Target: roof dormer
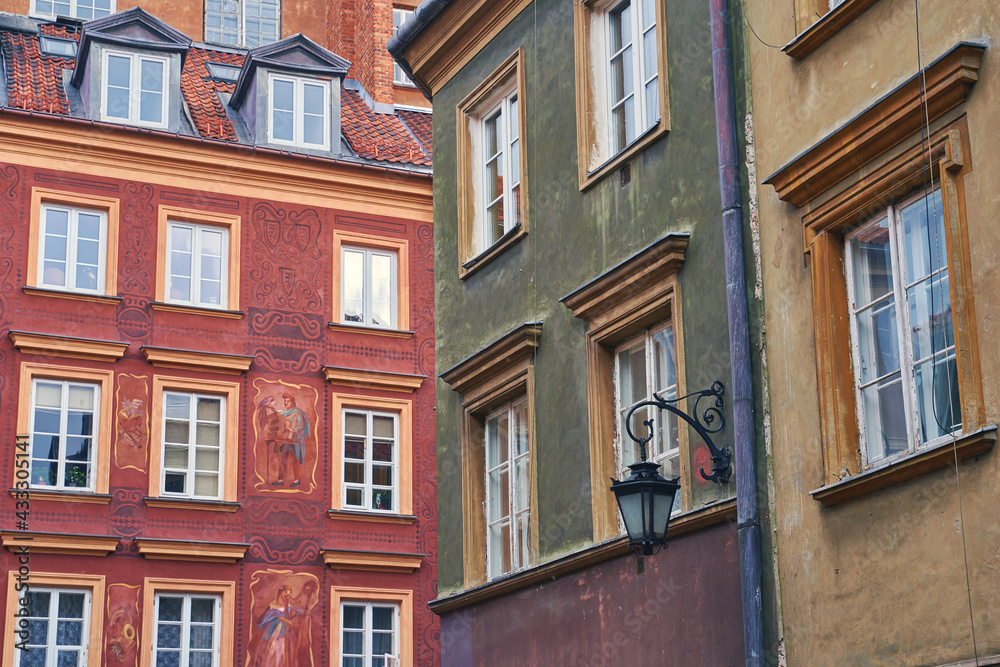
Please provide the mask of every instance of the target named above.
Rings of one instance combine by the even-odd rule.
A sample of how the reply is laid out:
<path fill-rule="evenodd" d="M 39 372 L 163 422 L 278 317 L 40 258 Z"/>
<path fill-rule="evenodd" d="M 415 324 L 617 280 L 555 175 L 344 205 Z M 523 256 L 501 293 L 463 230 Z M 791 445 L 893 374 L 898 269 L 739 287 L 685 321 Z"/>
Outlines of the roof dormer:
<path fill-rule="evenodd" d="M 191 40 L 180 32 L 137 7 L 87 22 L 81 30 L 75 68 L 70 83 L 79 89 L 86 115 L 92 119 L 173 131 L 180 127 L 182 102 L 179 84 L 181 71 Z"/>
<path fill-rule="evenodd" d="M 322 47 L 300 33 L 280 41 L 250 50 L 229 103 L 242 117 L 255 144 L 299 152 L 340 153 L 341 84 L 350 66 L 348 61 Z"/>

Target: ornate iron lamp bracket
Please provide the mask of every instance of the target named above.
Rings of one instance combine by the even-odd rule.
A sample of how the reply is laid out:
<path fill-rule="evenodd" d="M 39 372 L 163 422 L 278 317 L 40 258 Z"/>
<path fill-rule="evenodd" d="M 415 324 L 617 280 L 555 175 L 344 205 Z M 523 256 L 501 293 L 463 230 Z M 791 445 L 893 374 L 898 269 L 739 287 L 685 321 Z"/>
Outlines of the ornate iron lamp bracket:
<path fill-rule="evenodd" d="M 712 465 L 712 473 L 707 475 L 703 467 L 699 472 L 704 479 L 720 483 L 727 483 L 732 476 L 731 453 L 728 447 L 717 448 L 710 435 L 719 432 L 726 425 L 722 409 L 724 405 L 724 385 L 716 380 L 711 388 L 691 393 L 675 399 L 665 399 L 654 392 L 654 399 L 641 402 L 632 407 L 626 416 L 625 425 L 629 437 L 640 445 L 641 461 L 647 460 L 646 445 L 652 438 L 653 418 L 642 421 L 651 434 L 645 438 L 636 437 L 631 430 L 632 416 L 635 411 L 644 407 L 651 406 L 674 413 L 692 427 L 704 441 L 711 453 Z M 694 418 L 675 406 L 677 402 L 696 396 L 694 403 Z M 702 400 L 714 398 L 713 402 L 702 410 L 699 405 Z"/>

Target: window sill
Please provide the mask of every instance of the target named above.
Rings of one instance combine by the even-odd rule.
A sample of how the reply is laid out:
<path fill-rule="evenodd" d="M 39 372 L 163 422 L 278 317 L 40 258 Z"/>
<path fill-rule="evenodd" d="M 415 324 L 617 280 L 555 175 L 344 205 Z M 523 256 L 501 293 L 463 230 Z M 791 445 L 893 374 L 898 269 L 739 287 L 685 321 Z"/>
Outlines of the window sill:
<path fill-rule="evenodd" d="M 357 511 L 332 509 L 327 511 L 329 518 L 340 520 L 392 524 L 412 524 L 416 522 L 417 517 L 413 515 L 385 514 L 379 514 Z"/>
<path fill-rule="evenodd" d="M 783 52 L 792 57 L 798 59 L 806 57 L 874 4 L 878 0 L 847 0 L 842 4 L 826 14 L 782 48 Z"/>
<path fill-rule="evenodd" d="M 638 137 L 627 147 L 591 171 L 584 171 L 581 166 L 579 188 L 581 192 L 585 191 L 636 155 L 658 139 L 668 134 L 667 124 L 661 119 L 643 134 Z"/>
<path fill-rule="evenodd" d="M 222 318 L 233 319 L 244 319 L 245 313 L 241 311 L 235 311 L 196 306 L 184 305 L 162 302 L 151 302 L 150 306 L 153 310 L 188 314 L 203 315 Z"/>
<path fill-rule="evenodd" d="M 29 295 L 59 298 L 102 304 L 113 305 L 119 304 L 123 299 L 122 297 L 79 292 L 65 291 L 47 288 L 26 285 L 21 288 L 24 293 Z"/>
<path fill-rule="evenodd" d="M 410 338 L 416 335 L 414 331 L 391 329 L 387 329 L 362 325 L 331 322 L 327 325 L 333 331 L 357 333 L 364 334 L 397 338 Z"/>
<path fill-rule="evenodd" d="M 627 538 L 619 536 L 554 560 L 506 575 L 460 593 L 430 601 L 428 605 L 432 612 L 440 615 L 526 588 L 581 569 L 587 568 L 626 554 L 630 551 Z M 668 529 L 668 537 L 674 537 L 736 518 L 736 499 L 730 498 L 710 505 L 674 515 Z"/>
<path fill-rule="evenodd" d="M 12 489 L 9 490 L 10 495 L 17 498 L 19 494 L 28 493 L 28 501 L 33 500 L 64 502 L 75 502 L 91 504 L 109 504 L 112 498 L 111 494 L 105 494 L 90 492 L 81 492 L 57 490 L 41 490 L 36 488 L 20 489 Z"/>
<path fill-rule="evenodd" d="M 181 498 L 144 497 L 144 502 L 147 506 L 152 507 L 175 509 L 183 509 L 224 512 L 235 512 L 240 509 L 241 504 L 237 502 L 216 501 Z"/>
<path fill-rule="evenodd" d="M 997 437 L 997 426 L 993 425 L 958 437 L 954 449 L 951 442 L 946 442 L 931 448 L 919 451 L 909 457 L 883 467 L 869 470 L 849 478 L 833 483 L 810 492 L 814 499 L 829 507 L 860 496 L 913 478 L 928 472 L 950 465 L 956 458 L 960 461 L 980 455 L 991 449 Z"/>
<path fill-rule="evenodd" d="M 491 246 L 480 254 L 463 263 L 459 268 L 459 278 L 464 280 L 485 265 L 489 263 L 492 259 L 501 254 L 508 248 L 527 235 L 527 226 L 522 222 L 502 237 Z"/>

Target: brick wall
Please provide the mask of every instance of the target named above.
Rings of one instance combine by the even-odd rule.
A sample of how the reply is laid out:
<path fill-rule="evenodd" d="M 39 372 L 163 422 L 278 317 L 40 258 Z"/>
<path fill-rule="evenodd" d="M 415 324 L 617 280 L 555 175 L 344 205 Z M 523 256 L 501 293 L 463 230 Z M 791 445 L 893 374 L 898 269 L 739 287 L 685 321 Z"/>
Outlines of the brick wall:
<path fill-rule="evenodd" d="M 356 27 L 356 6 L 357 0 L 328 0 L 327 5 L 326 40 L 325 46 L 335 53 L 354 63 L 356 59 L 355 39 Z M 363 3 L 370 0 L 359 0 Z M 351 76 L 355 76 L 352 71 Z"/>
<path fill-rule="evenodd" d="M 355 43 L 357 56 L 349 76 L 353 76 L 361 83 L 376 102 L 393 103 L 392 79 L 393 75 L 393 61 L 384 46 L 392 34 L 392 0 L 357 0 Z"/>

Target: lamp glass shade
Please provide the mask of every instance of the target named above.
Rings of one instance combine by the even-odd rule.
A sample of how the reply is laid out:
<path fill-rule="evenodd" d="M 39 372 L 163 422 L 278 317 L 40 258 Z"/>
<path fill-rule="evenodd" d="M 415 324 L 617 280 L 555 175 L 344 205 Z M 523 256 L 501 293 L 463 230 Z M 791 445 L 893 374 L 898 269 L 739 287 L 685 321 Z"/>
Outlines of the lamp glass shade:
<path fill-rule="evenodd" d="M 644 538 L 644 531 L 643 510 L 644 506 L 642 489 L 636 487 L 627 490 L 623 489 L 617 495 L 618 504 L 630 542 L 635 543 L 641 543 Z"/>
<path fill-rule="evenodd" d="M 652 553 L 652 545 L 666 545 L 666 535 L 675 496 L 680 487 L 676 481 L 667 480 L 658 474 L 659 465 L 646 461 L 631 465 L 632 473 L 626 481 L 613 480 L 612 486 L 630 542 L 634 546 L 642 545 L 644 553 Z"/>

